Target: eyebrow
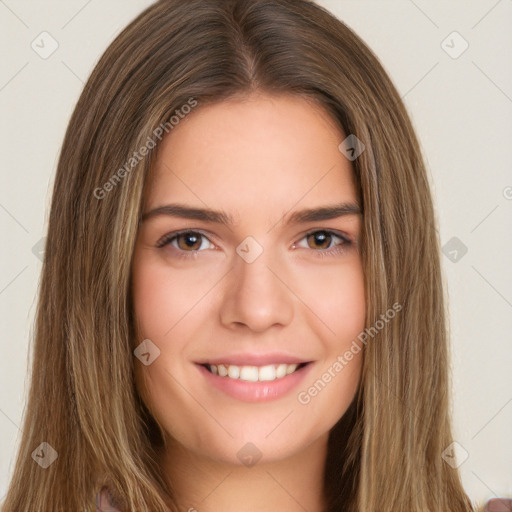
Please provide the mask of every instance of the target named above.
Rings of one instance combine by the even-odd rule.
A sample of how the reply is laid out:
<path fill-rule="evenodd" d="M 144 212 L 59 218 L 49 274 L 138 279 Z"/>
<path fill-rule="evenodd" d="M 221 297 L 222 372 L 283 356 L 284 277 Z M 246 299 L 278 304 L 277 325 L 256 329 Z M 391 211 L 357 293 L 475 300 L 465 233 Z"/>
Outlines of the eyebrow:
<path fill-rule="evenodd" d="M 141 218 L 142 222 L 155 217 L 163 215 L 222 224 L 230 226 L 235 224 L 233 217 L 223 211 L 219 211 L 206 208 L 201 208 L 191 207 L 179 204 L 168 204 L 151 210 L 143 214 Z M 357 203 L 344 202 L 339 204 L 330 205 L 297 211 L 292 213 L 287 220 L 287 224 L 296 224 L 305 223 L 313 221 L 322 221 L 337 218 L 348 215 L 357 215 L 362 213 L 361 209 Z"/>

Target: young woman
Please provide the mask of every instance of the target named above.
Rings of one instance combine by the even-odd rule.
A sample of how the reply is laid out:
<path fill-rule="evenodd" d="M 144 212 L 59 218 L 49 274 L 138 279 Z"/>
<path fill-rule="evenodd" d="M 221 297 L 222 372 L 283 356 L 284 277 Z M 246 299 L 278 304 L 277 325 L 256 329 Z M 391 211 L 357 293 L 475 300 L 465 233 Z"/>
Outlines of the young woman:
<path fill-rule="evenodd" d="M 152 511 L 353 511 L 464 512 L 474 510 L 456 471 L 443 455 L 452 442 L 449 411 L 448 342 L 436 223 L 426 172 L 416 137 L 400 97 L 374 54 L 349 28 L 316 4 L 301 0 L 160 0 L 143 12 L 112 43 L 94 70 L 74 111 L 62 148 L 55 181 L 37 316 L 32 382 L 18 458 L 3 506 L 4 512 L 109 510 Z"/>

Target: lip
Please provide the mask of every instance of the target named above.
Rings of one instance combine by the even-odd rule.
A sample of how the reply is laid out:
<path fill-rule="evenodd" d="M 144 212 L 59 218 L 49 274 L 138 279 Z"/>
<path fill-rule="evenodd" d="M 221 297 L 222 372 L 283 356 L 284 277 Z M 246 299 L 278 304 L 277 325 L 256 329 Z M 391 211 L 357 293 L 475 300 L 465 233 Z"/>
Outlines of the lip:
<path fill-rule="evenodd" d="M 244 353 L 227 355 L 224 357 L 217 357 L 213 359 L 198 361 L 197 364 L 204 365 L 204 364 L 217 365 L 221 364 L 241 366 L 263 366 L 273 364 L 298 364 L 311 362 L 310 360 L 298 358 L 285 353 L 262 353 Z"/>
<path fill-rule="evenodd" d="M 285 396 L 298 386 L 309 372 L 313 364 L 310 362 L 294 372 L 274 381 L 254 382 L 243 381 L 238 379 L 234 379 L 213 374 L 206 367 L 201 364 L 196 364 L 201 374 L 206 380 L 208 387 L 212 386 L 233 398 L 246 402 L 264 402 L 278 399 Z M 294 362 L 288 364 L 294 364 Z"/>

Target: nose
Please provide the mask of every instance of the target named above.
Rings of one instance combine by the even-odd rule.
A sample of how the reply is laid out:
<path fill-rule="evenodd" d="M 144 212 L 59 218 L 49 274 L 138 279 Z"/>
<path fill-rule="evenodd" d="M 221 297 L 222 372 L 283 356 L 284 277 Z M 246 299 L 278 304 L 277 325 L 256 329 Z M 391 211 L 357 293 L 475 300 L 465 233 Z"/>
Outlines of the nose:
<path fill-rule="evenodd" d="M 220 307 L 220 319 L 222 324 L 229 329 L 240 328 L 244 325 L 252 331 L 257 332 L 262 332 L 276 325 L 283 326 L 287 325 L 292 321 L 294 313 L 294 296 L 282 268 L 270 259 L 270 251 L 264 250 L 254 261 L 248 262 L 236 254 L 231 272 L 229 272 Z"/>

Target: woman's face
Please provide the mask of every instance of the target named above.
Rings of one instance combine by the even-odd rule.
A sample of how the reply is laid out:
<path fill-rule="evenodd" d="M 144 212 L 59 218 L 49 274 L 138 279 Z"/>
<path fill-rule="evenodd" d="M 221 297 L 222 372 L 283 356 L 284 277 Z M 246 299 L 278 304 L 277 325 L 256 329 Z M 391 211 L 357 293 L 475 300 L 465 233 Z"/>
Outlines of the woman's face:
<path fill-rule="evenodd" d="M 246 454 L 267 462 L 295 455 L 329 432 L 344 413 L 354 397 L 360 377 L 362 352 L 352 353 L 352 359 L 339 363 L 365 325 L 365 293 L 359 249 L 361 218 L 357 211 L 358 200 L 350 163 L 337 147 L 346 137 L 323 110 L 298 97 L 253 95 L 247 100 L 231 100 L 197 108 L 183 120 L 162 141 L 145 200 L 144 219 L 140 227 L 133 264 L 133 296 L 139 338 L 136 345 L 147 339 L 138 351 L 147 355 L 135 361 L 139 391 L 171 442 L 195 453 L 228 463 L 244 464 Z M 342 206 L 346 208 L 326 216 L 322 209 Z M 213 364 L 213 373 L 203 365 Z"/>

